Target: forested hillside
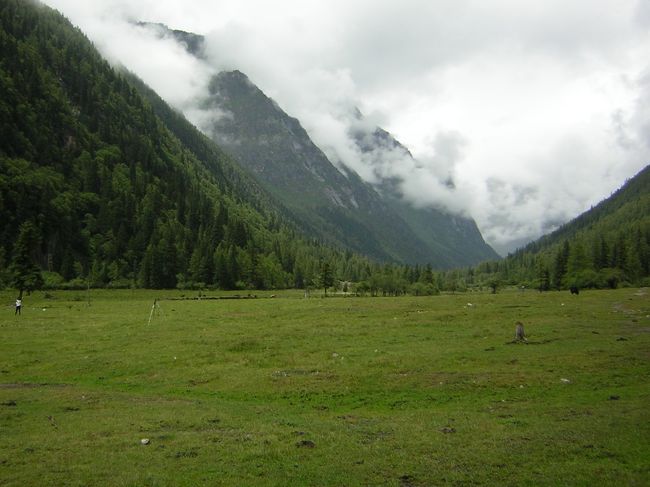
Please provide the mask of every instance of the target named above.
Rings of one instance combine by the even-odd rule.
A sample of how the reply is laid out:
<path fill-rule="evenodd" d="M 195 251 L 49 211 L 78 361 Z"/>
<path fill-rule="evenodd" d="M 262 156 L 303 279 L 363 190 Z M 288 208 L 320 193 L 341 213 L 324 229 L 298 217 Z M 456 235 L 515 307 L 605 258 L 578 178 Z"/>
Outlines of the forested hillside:
<path fill-rule="evenodd" d="M 628 181 L 609 198 L 552 233 L 515 252 L 502 261 L 482 264 L 467 272 L 457 274 L 459 279 L 477 279 L 486 282 L 527 285 L 542 290 L 567 288 L 571 286 L 600 288 L 617 286 L 624 283 L 650 285 L 650 165 Z"/>
<path fill-rule="evenodd" d="M 369 256 L 380 261 L 407 264 L 431 264 L 438 270 L 474 264 L 499 257 L 484 241 L 475 222 L 466 216 L 456 215 L 431 207 L 419 209 L 404 199 L 400 191 L 386 191 L 387 183 L 379 187 L 367 183 L 352 169 L 341 164 L 337 167 L 313 141 L 298 119 L 292 117 L 240 71 L 222 71 L 211 78 L 208 94 L 199 105 L 205 115 L 202 129 L 242 166 L 248 170 L 267 191 L 283 204 L 305 232 L 318 239 Z M 161 37 L 173 39 L 199 60 L 209 63 L 204 51 L 205 39 L 201 36 L 177 30 L 172 30 L 161 24 L 138 23 Z M 405 157 L 412 159 L 411 155 L 385 131 L 378 128 L 374 133 L 350 134 L 352 144 L 356 134 L 363 138 L 364 143 L 358 156 L 371 156 L 381 159 L 388 145 L 404 152 Z"/>
<path fill-rule="evenodd" d="M 0 5 L 0 165 L 0 283 L 26 289 L 37 287 L 43 278 L 50 284 L 132 286 L 163 288 L 189 285 L 212 285 L 224 288 L 246 287 L 253 288 L 299 286 L 316 281 L 325 266 L 342 279 L 358 278 L 371 267 L 366 259 L 302 240 L 274 202 L 215 146 L 189 125 L 182 125 L 187 140 L 194 139 L 191 149 L 175 136 L 128 80 L 104 61 L 84 35 L 58 13 L 36 3 L 19 0 L 4 0 Z"/>
<path fill-rule="evenodd" d="M 225 111 L 233 115 L 213 121 L 210 136 L 236 158 L 241 165 L 249 170 L 266 189 L 282 202 L 309 233 L 315 237 L 369 256 L 382 261 L 408 263 L 434 261 L 433 257 L 396 212 L 392 210 L 370 186 L 364 183 L 356 173 L 350 171 L 345 175 L 335 167 L 312 141 L 297 119 L 290 117 L 283 111 L 242 73 L 236 71 L 218 73 L 210 83 L 211 98 L 206 101 L 207 107 Z"/>
<path fill-rule="evenodd" d="M 210 134 L 245 167 L 299 219 L 315 236 L 383 261 L 411 264 L 431 263 L 437 270 L 472 264 L 499 257 L 484 241 L 476 225 L 471 219 L 433 209 L 416 210 L 398 194 L 383 192 L 366 183 L 350 168 L 336 168 L 327 157 L 313 142 L 298 120 L 291 117 L 269 98 L 241 72 L 219 72 L 210 83 L 211 96 L 206 105 L 233 115 L 214 120 Z M 379 152 L 380 148 L 376 145 L 372 147 Z"/>

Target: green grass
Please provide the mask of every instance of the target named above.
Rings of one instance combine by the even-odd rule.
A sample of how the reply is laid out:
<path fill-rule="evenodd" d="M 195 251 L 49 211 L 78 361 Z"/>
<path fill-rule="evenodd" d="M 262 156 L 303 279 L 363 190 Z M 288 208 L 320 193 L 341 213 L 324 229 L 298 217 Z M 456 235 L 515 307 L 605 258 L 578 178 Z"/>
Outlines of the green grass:
<path fill-rule="evenodd" d="M 23 316 L 13 317 L 12 294 L 0 293 L 0 485 L 105 485 L 116 486 L 213 485 L 390 485 L 394 486 L 465 485 L 648 485 L 650 472 L 650 300 L 646 289 L 583 292 L 578 297 L 563 293 L 514 292 L 393 298 L 303 298 L 298 292 L 279 293 L 275 299 L 208 300 L 160 300 L 160 309 L 148 324 L 153 299 L 181 295 L 177 292 L 129 291 L 92 291 L 89 306 L 84 292 L 53 292 L 47 300 L 42 292 L 24 298 Z M 523 321 L 530 344 L 511 344 L 516 321 Z"/>

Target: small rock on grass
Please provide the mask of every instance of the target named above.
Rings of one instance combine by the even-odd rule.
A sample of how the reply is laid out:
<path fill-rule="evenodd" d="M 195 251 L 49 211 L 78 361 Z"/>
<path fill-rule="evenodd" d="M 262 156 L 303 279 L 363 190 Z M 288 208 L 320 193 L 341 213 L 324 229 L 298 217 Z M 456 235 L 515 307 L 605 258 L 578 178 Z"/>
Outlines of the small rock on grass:
<path fill-rule="evenodd" d="M 315 446 L 316 446 L 314 442 L 310 440 L 302 440 L 296 443 L 297 448 L 298 447 L 307 448 L 315 448 Z"/>
<path fill-rule="evenodd" d="M 414 485 L 415 479 L 413 476 L 409 475 L 402 475 L 399 479 L 400 483 L 400 487 L 410 487 Z"/>
<path fill-rule="evenodd" d="M 148 445 L 150 444 L 150 440 L 146 438 L 144 438 L 140 440 L 140 443 L 143 445 Z"/>

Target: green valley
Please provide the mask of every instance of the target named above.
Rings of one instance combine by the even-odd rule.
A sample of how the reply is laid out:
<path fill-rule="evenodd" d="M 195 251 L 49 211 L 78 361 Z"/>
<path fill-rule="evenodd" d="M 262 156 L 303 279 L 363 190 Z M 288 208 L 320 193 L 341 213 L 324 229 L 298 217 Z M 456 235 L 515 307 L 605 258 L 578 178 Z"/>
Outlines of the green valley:
<path fill-rule="evenodd" d="M 582 292 L 578 298 L 566 292 L 535 292 L 473 293 L 414 298 L 302 298 L 302 293 L 258 294 L 256 299 L 205 299 L 235 296 L 221 293 L 193 294 L 165 291 L 108 291 L 35 293 L 26 300 L 22 316 L 3 318 L 0 324 L 0 477 L 3 485 L 422 485 L 644 485 L 650 472 L 648 325 L 650 312 L 647 288 Z M 524 322 L 528 344 L 512 344 L 516 321 Z M 2 303 L 13 297 L 4 292 Z"/>

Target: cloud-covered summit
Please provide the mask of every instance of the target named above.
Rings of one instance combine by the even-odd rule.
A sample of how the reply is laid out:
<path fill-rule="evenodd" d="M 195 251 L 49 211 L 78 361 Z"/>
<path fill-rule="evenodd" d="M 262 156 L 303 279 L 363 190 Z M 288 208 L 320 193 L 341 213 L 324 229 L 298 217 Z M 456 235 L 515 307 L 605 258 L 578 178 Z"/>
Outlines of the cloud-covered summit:
<path fill-rule="evenodd" d="M 650 17 L 647 0 L 629 0 L 520 2 L 513 0 L 458 2 L 453 0 L 355 1 L 310 2 L 285 0 L 281 6 L 257 0 L 140 1 L 104 0 L 89 2 L 47 0 L 80 27 L 110 59 L 121 61 L 200 126 L 196 103 L 205 91 L 212 74 L 223 69 L 243 71 L 287 112 L 299 119 L 312 138 L 331 158 L 355 169 L 369 182 L 381 175 L 401 177 L 403 193 L 418 205 L 440 204 L 472 214 L 488 241 L 502 251 L 536 237 L 594 205 L 650 161 L 649 127 Z M 387 151 L 380 160 L 369 161 L 354 144 L 354 108 L 358 106 L 372 124 L 384 127 L 411 151 L 415 159 L 399 158 L 399 151 Z M 171 27 L 206 35 L 206 64 L 189 55 L 174 39 L 161 38 L 131 25 L 130 20 L 161 22 Z"/>

